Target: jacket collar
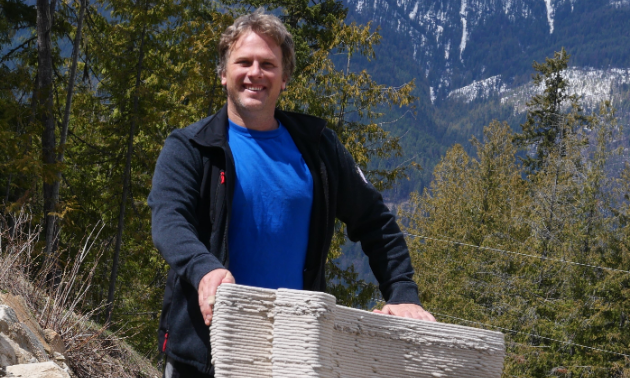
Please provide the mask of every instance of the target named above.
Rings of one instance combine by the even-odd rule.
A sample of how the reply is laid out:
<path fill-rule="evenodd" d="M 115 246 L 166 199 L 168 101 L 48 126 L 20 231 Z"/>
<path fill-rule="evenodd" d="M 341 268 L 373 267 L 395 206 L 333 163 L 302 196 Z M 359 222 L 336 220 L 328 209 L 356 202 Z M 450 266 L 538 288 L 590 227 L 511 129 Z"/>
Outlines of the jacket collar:
<path fill-rule="evenodd" d="M 287 129 L 294 140 L 297 139 L 317 144 L 322 133 L 326 126 L 326 121 L 320 118 L 303 114 L 290 112 L 286 112 L 276 109 L 275 116 Z M 200 146 L 207 147 L 223 147 L 227 142 L 227 132 L 228 122 L 227 105 L 224 105 L 214 116 L 210 117 L 205 125 L 193 136 L 192 141 Z"/>
<path fill-rule="evenodd" d="M 223 147 L 227 140 L 227 128 L 228 122 L 227 105 L 224 105 L 216 114 L 210 117 L 204 126 L 193 136 L 192 141 L 202 147 Z"/>

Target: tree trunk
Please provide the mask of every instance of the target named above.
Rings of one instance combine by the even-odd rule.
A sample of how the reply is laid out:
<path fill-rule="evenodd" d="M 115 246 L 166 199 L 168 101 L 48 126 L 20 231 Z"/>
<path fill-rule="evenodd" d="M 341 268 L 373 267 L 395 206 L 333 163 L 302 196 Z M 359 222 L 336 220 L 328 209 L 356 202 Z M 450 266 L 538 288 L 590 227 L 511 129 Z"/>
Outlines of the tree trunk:
<path fill-rule="evenodd" d="M 87 0 L 80 0 L 80 9 L 75 38 L 73 45 L 72 61 L 70 70 L 67 90 L 66 103 L 63 121 L 61 126 L 61 130 L 59 146 L 59 152 L 57 158 L 59 162 L 64 162 L 64 150 L 67 138 L 70 112 L 71 108 L 78 60 L 82 35 L 82 30 L 85 13 L 87 6 Z M 58 179 L 55 183 L 57 188 L 57 196 L 58 194 L 58 189 L 61 178 L 61 172 L 58 172 Z"/>
<path fill-rule="evenodd" d="M 72 61 L 70 70 L 66 98 L 66 103 L 63 121 L 62 120 L 60 138 L 56 162 L 63 163 L 64 159 L 64 152 L 68 131 L 69 118 L 72 102 L 73 92 L 76 74 L 77 64 L 81 40 L 82 29 L 85 12 L 87 5 L 86 0 L 81 0 L 80 10 L 76 33 L 73 45 Z M 51 256 L 56 252 L 57 242 L 50 241 L 53 244 L 49 244 L 48 230 L 49 232 L 48 223 L 53 228 L 49 230 L 53 236 L 57 232 L 58 226 L 58 219 L 57 215 L 47 216 L 47 234 L 46 232 L 47 251 L 50 251 L 49 256 Z M 56 179 L 51 183 L 52 187 L 50 190 L 50 201 L 53 211 L 59 202 L 59 192 L 62 173 L 60 169 L 56 169 Z M 52 135 L 54 139 L 54 129 Z"/>
<path fill-rule="evenodd" d="M 5 197 L 4 206 L 8 206 L 7 205 L 9 201 L 10 191 L 13 174 L 10 174 L 8 180 Z"/>
<path fill-rule="evenodd" d="M 43 176 L 43 193 L 46 237 L 46 255 L 50 264 L 57 265 L 53 258 L 56 248 L 56 219 L 54 212 L 57 204 L 54 197 L 54 179 L 50 173 L 56 161 L 55 150 L 56 145 L 55 136 L 55 123 L 53 109 L 53 80 L 51 31 L 53 22 L 53 16 L 55 9 L 55 0 L 37 0 L 37 41 L 38 45 L 37 96 L 37 111 L 43 128 L 42 141 Z"/>
<path fill-rule="evenodd" d="M 141 77 L 143 61 L 146 26 L 141 33 L 141 42 L 139 50 L 139 57 L 135 85 L 135 92 L 133 106 L 132 120 L 129 133 L 125 168 L 123 182 L 123 190 L 119 213 L 117 234 L 109 288 L 106 311 L 106 323 L 110 323 L 113 310 L 114 295 L 118 271 L 120 252 L 121 247 L 127 198 L 130 191 L 131 162 L 133 153 L 133 140 L 137 124 L 137 120 L 139 103 L 139 90 L 141 83 Z"/>

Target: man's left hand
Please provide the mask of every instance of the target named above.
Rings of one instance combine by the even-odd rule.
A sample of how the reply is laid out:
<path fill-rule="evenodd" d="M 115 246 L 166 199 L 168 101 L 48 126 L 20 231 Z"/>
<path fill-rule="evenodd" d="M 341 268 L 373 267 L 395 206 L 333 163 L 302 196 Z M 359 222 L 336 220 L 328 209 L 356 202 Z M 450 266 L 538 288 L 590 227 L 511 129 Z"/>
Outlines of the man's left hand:
<path fill-rule="evenodd" d="M 422 320 L 436 322 L 436 319 L 428 312 L 424 310 L 421 306 L 414 304 L 393 304 L 389 305 L 385 305 L 382 310 L 375 310 L 372 312 L 382 314 L 391 315 Z"/>

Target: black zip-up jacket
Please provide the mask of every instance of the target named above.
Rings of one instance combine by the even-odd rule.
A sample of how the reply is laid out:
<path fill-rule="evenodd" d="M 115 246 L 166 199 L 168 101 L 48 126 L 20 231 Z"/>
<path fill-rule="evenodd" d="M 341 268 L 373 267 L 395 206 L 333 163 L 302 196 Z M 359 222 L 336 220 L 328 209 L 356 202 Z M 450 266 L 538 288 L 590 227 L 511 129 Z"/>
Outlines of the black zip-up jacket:
<path fill-rule="evenodd" d="M 205 373 L 213 374 L 209 340 L 209 329 L 204 322 L 199 308 L 197 288 L 204 275 L 217 268 L 229 268 L 228 230 L 235 179 L 234 161 L 227 140 L 228 110 L 225 107 L 216 114 L 182 129 L 175 130 L 167 139 L 158 160 L 148 201 L 152 211 L 152 232 L 154 243 L 170 267 L 168 275 L 158 335 L 159 349 L 173 359 L 193 366 Z M 353 241 L 360 241 L 379 284 L 384 298 L 389 304 L 408 303 L 419 303 L 417 287 L 412 278 L 413 272 L 406 243 L 393 215 L 385 205 L 379 192 L 367 182 L 350 155 L 333 132 L 325 127 L 325 121 L 315 117 L 294 113 L 276 111 L 275 117 L 286 127 L 303 157 L 313 178 L 313 201 L 306 260 L 303 272 L 304 290 L 325 291 L 324 267 L 334 230 L 335 217 L 346 223 L 348 236 Z"/>

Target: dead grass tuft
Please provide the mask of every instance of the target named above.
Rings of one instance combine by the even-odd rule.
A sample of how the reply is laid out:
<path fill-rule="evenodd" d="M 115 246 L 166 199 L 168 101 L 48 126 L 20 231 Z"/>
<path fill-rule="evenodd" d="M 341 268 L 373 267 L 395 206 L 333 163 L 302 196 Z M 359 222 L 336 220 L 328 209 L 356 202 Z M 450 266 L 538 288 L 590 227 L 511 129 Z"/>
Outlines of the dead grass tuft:
<path fill-rule="evenodd" d="M 86 310 L 85 303 L 86 296 L 91 288 L 92 278 L 104 249 L 95 243 L 103 226 L 95 227 L 81 243 L 82 247 L 72 262 L 61 272 L 54 271 L 52 264 L 40 263 L 42 261 L 53 261 L 57 259 L 44 259 L 37 245 L 41 232 L 41 227 L 32 224 L 30 216 L 24 212 L 9 217 L 0 216 L 0 290 L 23 298 L 30 311 L 35 314 L 41 327 L 55 330 L 64 341 L 66 349 L 66 361 L 78 378 L 108 377 L 125 378 L 151 378 L 159 376 L 157 370 L 125 343 L 119 332 L 110 332 L 105 325 L 96 324 L 90 320 L 96 312 L 102 309 L 103 305 Z M 56 274 L 55 285 L 50 286 L 48 278 Z M 89 255 L 90 264 L 85 264 Z"/>

